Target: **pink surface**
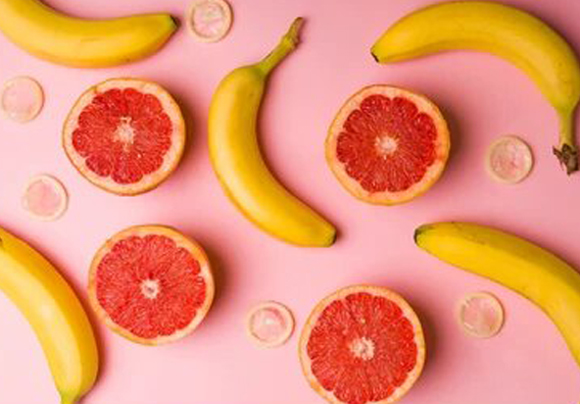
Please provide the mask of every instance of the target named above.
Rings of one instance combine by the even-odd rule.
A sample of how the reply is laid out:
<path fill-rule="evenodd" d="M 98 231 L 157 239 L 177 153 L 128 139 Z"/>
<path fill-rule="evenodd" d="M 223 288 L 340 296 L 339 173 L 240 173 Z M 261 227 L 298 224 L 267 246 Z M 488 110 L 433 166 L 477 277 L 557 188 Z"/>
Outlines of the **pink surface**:
<path fill-rule="evenodd" d="M 104 366 L 98 384 L 84 402 L 88 404 L 226 404 L 286 404 L 322 402 L 303 379 L 296 352 L 298 331 L 282 349 L 259 350 L 244 334 L 244 314 L 256 301 L 276 299 L 293 308 L 299 331 L 315 302 L 336 289 L 354 283 L 373 283 L 399 290 L 416 308 L 426 328 L 429 355 L 422 377 L 402 404 L 536 404 L 577 402 L 580 392 L 579 371 L 554 325 L 533 305 L 506 289 L 439 262 L 414 246 L 412 232 L 421 223 L 442 220 L 468 220 L 499 226 L 540 242 L 580 267 L 578 214 L 580 174 L 567 179 L 550 152 L 558 134 L 556 116 L 530 81 L 515 68 L 486 54 L 455 53 L 392 66 L 379 66 L 370 58 L 369 47 L 389 24 L 407 12 L 433 1 L 231 0 L 236 22 L 225 41 L 211 45 L 196 43 L 183 27 L 160 54 L 138 64 L 103 70 L 78 70 L 56 66 L 30 57 L 0 36 L 0 83 L 16 75 L 31 75 L 45 87 L 46 106 L 36 121 L 23 125 L 0 119 L 0 224 L 30 240 L 60 267 L 86 300 L 88 266 L 94 252 L 107 237 L 130 225 L 149 223 L 173 224 L 205 245 L 216 270 L 219 289 L 215 305 L 202 326 L 191 336 L 174 345 L 152 348 L 129 343 L 98 324 Z M 261 123 L 267 159 L 288 186 L 330 218 L 340 230 L 339 241 L 330 249 L 301 249 L 278 242 L 249 224 L 225 197 L 211 169 L 206 144 L 206 116 L 213 89 L 225 74 L 238 65 L 255 61 L 271 49 L 296 15 L 307 18 L 301 46 L 274 75 Z M 452 157 L 444 177 L 428 194 L 409 204 L 391 208 L 366 205 L 350 197 L 334 179 L 324 160 L 323 143 L 329 123 L 344 100 L 361 86 L 376 83 L 393 83 L 425 93 L 441 106 L 450 122 L 453 141 Z M 178 98 L 186 115 L 190 136 L 185 157 L 178 171 L 161 188 L 142 196 L 123 199 L 100 190 L 85 181 L 67 160 L 60 144 L 60 127 L 71 105 L 86 87 L 115 76 L 142 76 L 159 82 Z M 58 398 L 40 347 L 26 322 L 8 300 L 0 294 L 0 404 L 57 404 Z M 497 136 L 509 133 L 519 134 L 532 145 L 537 162 L 530 177 L 518 186 L 497 185 L 486 176 L 483 163 L 486 146 Z M 465 292 L 488 289 L 501 299 L 506 309 L 506 324 L 499 336 L 485 341 L 463 336 L 453 317 L 454 304 Z M 51 223 L 34 222 L 19 205 L 22 191 L 30 176 L 46 171 L 63 180 L 70 194 L 70 208 L 61 220 Z M 182 18 L 189 2 L 185 0 L 141 0 L 109 2 L 52 0 L 51 5 L 81 16 L 110 17 L 129 13 L 166 10 Z M 580 50 L 580 1 L 509 0 L 551 21 Z"/>

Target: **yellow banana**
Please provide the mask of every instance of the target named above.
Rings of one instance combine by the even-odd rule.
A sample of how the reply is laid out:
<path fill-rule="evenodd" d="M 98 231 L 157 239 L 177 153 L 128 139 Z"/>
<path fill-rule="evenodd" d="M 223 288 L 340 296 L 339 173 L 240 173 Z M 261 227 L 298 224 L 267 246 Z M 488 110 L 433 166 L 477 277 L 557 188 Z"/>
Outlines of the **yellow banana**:
<path fill-rule="evenodd" d="M 55 63 L 79 67 L 102 67 L 123 64 L 148 56 L 158 50 L 176 30 L 176 23 L 169 14 L 161 14 L 139 15 L 130 17 L 107 20 L 85 20 L 60 14 L 37 0 L 0 0 L 0 31 L 21 48 L 38 57 Z"/>
<path fill-rule="evenodd" d="M 474 224 L 449 222 L 425 225 L 418 228 L 415 233 L 415 241 L 418 246 L 441 260 L 473 273 L 483 276 L 499 283 L 519 293 L 539 306 L 552 320 L 559 329 L 576 361 L 580 366 L 580 274 L 568 264 L 550 252 L 530 242 L 516 236 L 491 228 Z"/>
<path fill-rule="evenodd" d="M 442 51 L 458 49 L 476 50 L 491 53 L 510 61 L 529 75 L 556 111 L 560 120 L 560 140 L 558 148 L 554 148 L 554 152 L 569 174 L 578 170 L 578 154 L 574 133 L 574 112 L 580 98 L 580 67 L 575 53 L 566 41 L 550 27 L 539 19 L 519 9 L 493 2 L 475 1 L 460 1 L 436 4 L 417 11 L 405 17 L 397 22 L 385 32 L 372 48 L 372 54 L 379 63 L 396 62 Z"/>
<path fill-rule="evenodd" d="M 98 371 L 98 351 L 92 327 L 82 306 L 74 292 L 54 267 L 40 254 L 24 242 L 0 228 L 0 288 L 18 307 L 28 320 L 39 340 L 46 356 L 63 404 L 72 404 L 90 390 L 96 379 Z"/>
<path fill-rule="evenodd" d="M 210 107 L 208 127 L 210 154 L 214 169 L 223 187 L 230 198 L 245 215 L 262 229 L 287 242 L 303 246 L 329 246 L 334 242 L 336 232 L 332 225 L 287 191 L 271 174 L 261 155 L 256 132 L 256 124 L 262 98 L 270 72 L 296 47 L 298 40 L 298 33 L 302 20 L 298 18 L 276 48 L 259 63 L 236 69 L 224 78 L 215 92 Z"/>

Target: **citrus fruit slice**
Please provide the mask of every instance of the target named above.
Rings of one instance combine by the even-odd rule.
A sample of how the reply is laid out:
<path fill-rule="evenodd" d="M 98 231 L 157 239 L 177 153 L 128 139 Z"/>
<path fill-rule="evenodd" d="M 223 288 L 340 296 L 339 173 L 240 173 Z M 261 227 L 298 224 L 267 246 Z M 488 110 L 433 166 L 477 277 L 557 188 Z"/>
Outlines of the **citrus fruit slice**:
<path fill-rule="evenodd" d="M 471 293 L 463 297 L 459 302 L 457 306 L 457 319 L 461 328 L 467 335 L 479 338 L 489 338 L 495 335 L 501 330 L 504 320 L 504 314 L 502 305 L 496 297 L 489 293 L 485 292 Z"/>
<path fill-rule="evenodd" d="M 491 178 L 501 183 L 514 184 L 520 182 L 528 176 L 533 166 L 533 157 L 532 152 L 528 144 L 518 137 L 509 135 L 511 136 L 504 136 L 499 138 L 490 145 L 486 157 L 486 170 Z"/>
<path fill-rule="evenodd" d="M 258 345 L 264 347 L 275 347 L 284 344 L 292 334 L 294 327 L 294 319 L 290 310 L 285 306 L 277 302 L 270 301 L 260 303 L 252 308 L 249 312 L 246 319 L 246 331 L 248 336 Z"/>
<path fill-rule="evenodd" d="M 95 256 L 91 265 L 89 283 L 89 297 L 91 305 L 101 320 L 112 330 L 134 342 L 150 345 L 155 345 L 172 342 L 184 337 L 195 329 L 205 317 L 211 305 L 214 294 L 214 283 L 207 256 L 199 245 L 175 230 L 167 227 L 150 225 L 131 227 L 115 235 L 100 248 Z"/>
<path fill-rule="evenodd" d="M 155 83 L 136 79 L 111 79 L 88 89 L 76 102 L 66 120 L 63 131 L 63 145 L 69 159 L 81 174 L 94 184 L 110 192 L 122 195 L 134 195 L 148 191 L 156 187 L 174 171 L 182 156 L 185 140 L 185 126 L 181 110 L 168 92 Z"/>
<path fill-rule="evenodd" d="M 303 329 L 299 346 L 300 357 L 303 371 L 313 389 L 331 403 L 362 404 L 368 403 L 383 404 L 392 403 L 401 397 L 410 389 L 421 373 L 425 358 L 425 344 L 421 325 L 416 315 L 408 303 L 397 294 L 385 288 L 372 286 L 350 286 L 334 293 L 324 299 L 315 307 Z"/>
<path fill-rule="evenodd" d="M 450 140 L 447 124 L 437 106 L 425 97 L 403 89 L 385 85 L 375 85 L 364 88 L 347 100 L 338 113 L 330 127 L 326 143 L 326 158 L 331 169 L 341 184 L 354 196 L 366 202 L 377 204 L 391 205 L 406 202 L 427 191 L 441 175 L 448 159 Z"/>
<path fill-rule="evenodd" d="M 42 109 L 44 101 L 44 94 L 42 88 L 38 82 L 30 77 L 20 76 L 7 81 L 4 85 L 0 98 L 0 106 L 5 115 L 12 120 L 22 123 L 28 122 L 36 117 Z"/>
<path fill-rule="evenodd" d="M 54 177 L 49 175 L 44 174 L 33 177 L 28 183 L 25 189 L 22 199 L 22 206 L 30 215 L 37 219 L 44 221 L 52 221 L 61 217 L 67 209 L 68 203 L 68 199 L 66 191 L 61 182 Z"/>
<path fill-rule="evenodd" d="M 224 0 L 195 0 L 190 6 L 188 15 L 187 24 L 190 32 L 198 41 L 205 42 L 216 42 L 220 40 L 229 32 L 232 22 L 232 14 L 230 5 Z"/>

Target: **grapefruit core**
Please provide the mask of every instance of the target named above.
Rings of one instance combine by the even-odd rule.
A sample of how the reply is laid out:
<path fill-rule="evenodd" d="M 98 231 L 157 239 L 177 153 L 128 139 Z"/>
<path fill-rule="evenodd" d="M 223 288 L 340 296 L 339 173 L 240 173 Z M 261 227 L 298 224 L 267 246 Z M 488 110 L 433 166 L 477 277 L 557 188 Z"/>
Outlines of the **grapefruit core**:
<path fill-rule="evenodd" d="M 375 85 L 364 88 L 349 98 L 340 110 L 331 125 L 326 142 L 326 158 L 331 169 L 341 184 L 355 197 L 369 203 L 391 205 L 406 202 L 426 192 L 440 177 L 445 167 L 449 155 L 450 141 L 448 126 L 437 106 L 425 97 L 407 90 L 387 85 Z"/>
<path fill-rule="evenodd" d="M 131 227 L 115 235 L 102 246 L 95 256 L 91 265 L 89 283 L 89 297 L 91 305 L 97 315 L 110 329 L 128 339 L 142 344 L 155 345 L 172 342 L 181 339 L 193 331 L 205 317 L 211 305 L 214 294 L 214 283 L 209 263 L 206 255 L 200 246 L 174 229 L 162 226 L 151 225 Z"/>
<path fill-rule="evenodd" d="M 381 287 L 360 285 L 347 287 L 332 294 L 321 301 L 312 312 L 303 329 L 299 345 L 299 352 L 303 371 L 312 388 L 330 403 L 344 404 L 387 404 L 396 401 L 410 389 L 421 373 L 425 358 L 425 344 L 421 325 L 416 315 L 408 303 L 396 293 Z"/>
<path fill-rule="evenodd" d="M 157 84 L 142 80 L 126 78 L 108 80 L 90 88 L 77 100 L 65 122 L 63 132 L 63 146 L 69 159 L 78 171 L 92 183 L 110 192 L 121 195 L 136 195 L 153 189 L 166 179 L 176 168 L 181 158 L 185 142 L 185 126 L 181 110 L 170 94 Z"/>

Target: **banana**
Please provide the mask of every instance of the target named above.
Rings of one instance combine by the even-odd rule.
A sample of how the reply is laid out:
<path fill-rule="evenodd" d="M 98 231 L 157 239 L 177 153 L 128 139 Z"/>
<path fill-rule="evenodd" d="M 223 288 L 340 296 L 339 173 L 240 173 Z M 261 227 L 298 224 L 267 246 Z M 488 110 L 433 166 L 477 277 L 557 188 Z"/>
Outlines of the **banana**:
<path fill-rule="evenodd" d="M 90 390 L 96 379 L 98 371 L 98 351 L 92 327 L 82 306 L 74 292 L 54 267 L 40 254 L 24 242 L 0 227 L 0 288 L 18 307 L 28 320 L 35 332 L 44 350 L 54 379 L 61 396 L 61 404 L 72 404 Z"/>
<path fill-rule="evenodd" d="M 0 0 L 0 30 L 14 43 L 35 56 L 55 63 L 77 67 L 101 67 L 119 65 L 143 58 L 157 51 L 168 39 L 176 29 L 176 24 L 170 15 L 164 14 L 139 15 L 130 17 L 107 20 L 85 20 L 60 14 L 37 0 Z"/>
<path fill-rule="evenodd" d="M 449 222 L 424 225 L 418 228 L 415 233 L 415 241 L 418 246 L 441 260 L 473 273 L 490 279 L 519 293 L 539 306 L 552 320 L 559 329 L 576 361 L 580 366 L 580 274 L 568 264 L 550 252 L 530 242 L 516 236 L 488 227 L 467 223 Z"/>
<path fill-rule="evenodd" d="M 295 20 L 290 29 L 275 49 L 259 63 L 238 68 L 233 71 L 222 80 L 214 94 L 210 107 L 208 127 L 210 156 L 216 174 L 227 194 L 236 206 L 255 224 L 272 235 L 290 243 L 303 246 L 328 246 L 334 243 L 336 232 L 332 225 L 287 191 L 271 174 L 261 155 L 256 132 L 256 124 L 262 99 L 269 74 L 297 45 L 299 28 L 302 22 L 301 18 Z"/>
<path fill-rule="evenodd" d="M 492 53 L 509 61 L 529 75 L 556 111 L 560 120 L 560 145 L 552 150 L 566 170 L 568 174 L 578 170 L 578 154 L 574 132 L 574 112 L 580 98 L 580 66 L 575 53 L 566 41 L 550 27 L 539 19 L 519 9 L 492 2 L 474 1 L 460 1 L 436 4 L 417 11 L 401 19 L 388 29 L 373 46 L 371 52 L 375 59 L 382 64 L 400 61 L 448 50 L 465 49 Z"/>

